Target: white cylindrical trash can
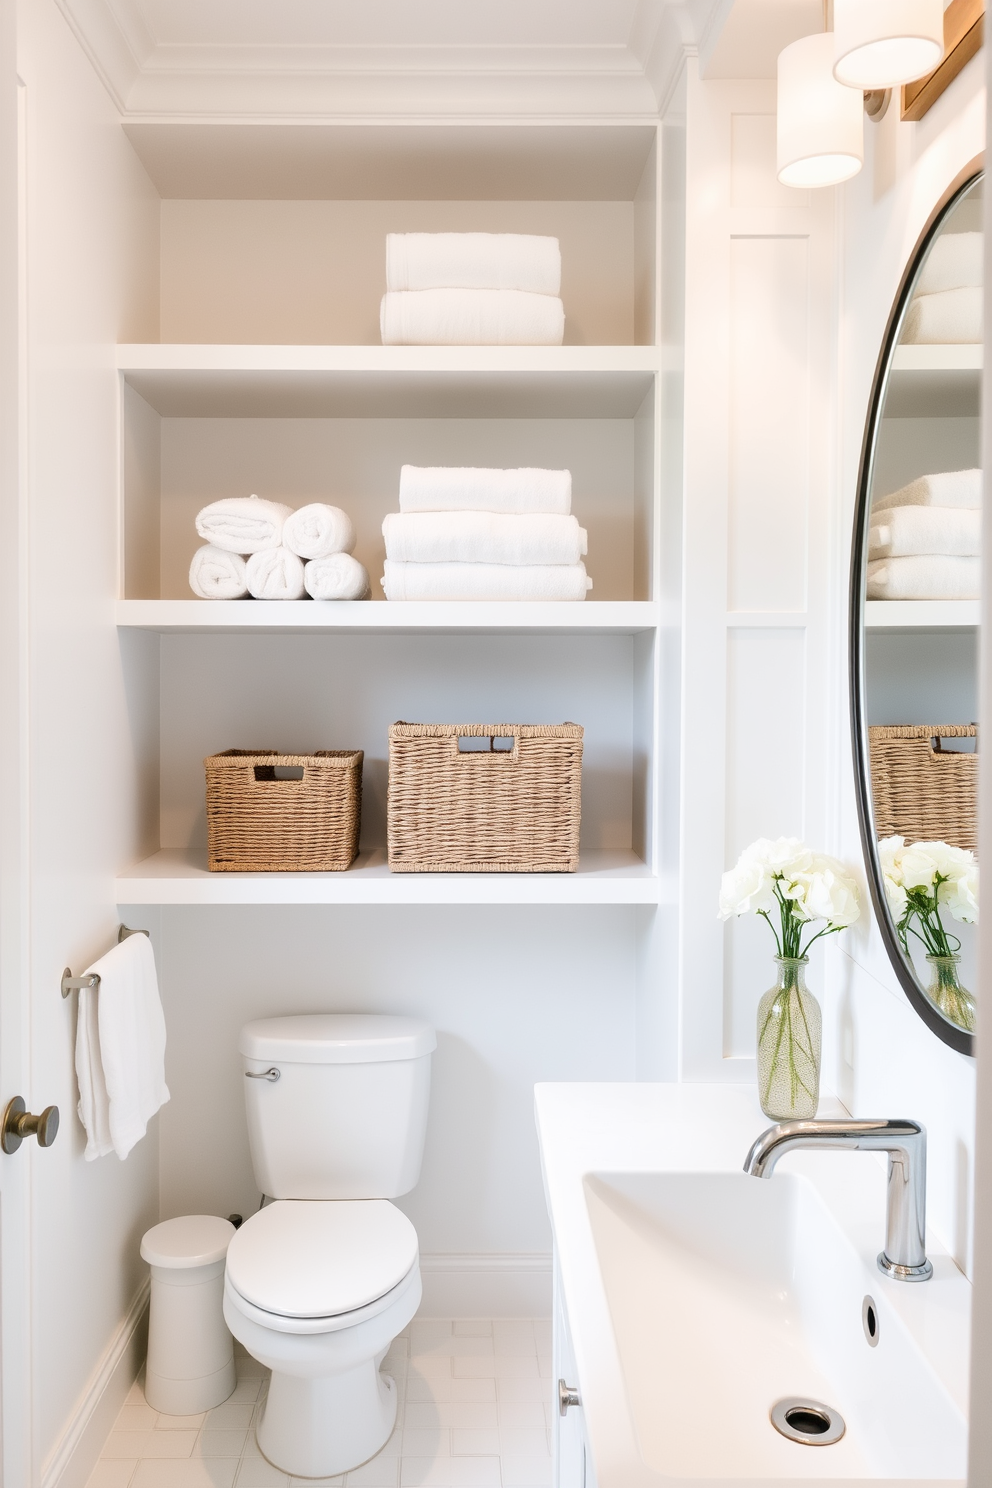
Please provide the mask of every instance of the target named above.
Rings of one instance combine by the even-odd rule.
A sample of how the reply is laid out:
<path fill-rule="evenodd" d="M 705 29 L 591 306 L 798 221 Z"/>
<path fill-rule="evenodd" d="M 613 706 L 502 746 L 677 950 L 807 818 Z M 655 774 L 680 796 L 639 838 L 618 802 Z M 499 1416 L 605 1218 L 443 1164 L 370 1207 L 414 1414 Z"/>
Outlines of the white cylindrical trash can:
<path fill-rule="evenodd" d="M 157 1224 L 143 1236 L 140 1254 L 151 1265 L 151 1294 L 145 1392 L 147 1403 L 162 1413 L 184 1415 L 199 1413 L 217 1406 L 232 1394 L 236 1381 L 232 1337 L 223 1319 L 223 1295 L 226 1252 L 236 1228 L 228 1221 L 214 1216 L 195 1215 L 176 1218 Z"/>

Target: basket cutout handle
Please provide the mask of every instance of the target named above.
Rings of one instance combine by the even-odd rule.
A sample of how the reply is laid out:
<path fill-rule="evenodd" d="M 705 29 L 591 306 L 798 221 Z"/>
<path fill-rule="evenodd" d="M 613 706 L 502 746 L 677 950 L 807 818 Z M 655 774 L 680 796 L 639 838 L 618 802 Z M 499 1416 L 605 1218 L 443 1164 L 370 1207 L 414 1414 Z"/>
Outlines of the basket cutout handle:
<path fill-rule="evenodd" d="M 515 761 L 519 758 L 518 737 L 513 735 L 473 735 L 456 735 L 453 740 L 454 752 L 459 758 L 468 759 L 473 757 L 497 755 L 508 761 Z"/>
<path fill-rule="evenodd" d="M 306 769 L 302 766 L 257 765 L 253 766 L 254 780 L 258 783 L 264 783 L 297 784 L 303 781 Z"/>
<path fill-rule="evenodd" d="M 948 759 L 952 760 L 968 756 L 977 757 L 978 751 L 978 743 L 977 734 L 971 735 L 952 735 L 942 736 L 934 733 L 929 740 L 931 756 L 937 759 Z M 943 737 L 968 740 L 974 739 L 974 749 L 966 749 L 944 748 Z"/>

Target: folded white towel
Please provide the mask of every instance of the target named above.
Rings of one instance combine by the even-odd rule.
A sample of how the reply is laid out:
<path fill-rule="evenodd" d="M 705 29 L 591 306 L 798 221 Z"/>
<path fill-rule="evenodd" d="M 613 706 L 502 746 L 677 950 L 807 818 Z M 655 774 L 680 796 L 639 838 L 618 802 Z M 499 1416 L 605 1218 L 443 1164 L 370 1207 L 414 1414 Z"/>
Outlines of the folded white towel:
<path fill-rule="evenodd" d="M 414 600 L 581 601 L 592 586 L 583 564 L 542 566 L 522 566 L 464 563 L 403 563 L 386 559 L 382 584 L 388 600 Z"/>
<path fill-rule="evenodd" d="M 914 505 L 891 508 L 873 517 L 869 532 L 869 555 L 870 559 L 914 555 L 934 555 L 981 556 L 981 514 L 980 510 Z"/>
<path fill-rule="evenodd" d="M 246 579 L 250 593 L 255 599 L 270 600 L 297 600 L 304 597 L 304 562 L 295 554 L 282 547 L 251 555 L 246 566 Z"/>
<path fill-rule="evenodd" d="M 962 287 L 918 296 L 913 299 L 908 310 L 901 341 L 910 344 L 975 344 L 983 340 L 983 290 L 979 287 Z"/>
<path fill-rule="evenodd" d="M 458 233 L 430 233 L 388 234 L 386 241 L 387 291 L 422 290 L 437 288 L 471 288 L 517 290 L 557 297 L 560 291 L 561 257 L 558 238 L 520 234 Z"/>
<path fill-rule="evenodd" d="M 907 485 L 889 494 L 873 500 L 871 514 L 896 507 L 915 505 L 950 508 L 981 509 L 983 478 L 981 469 L 966 469 L 921 476 Z"/>
<path fill-rule="evenodd" d="M 399 498 L 400 512 L 452 511 L 456 510 L 568 515 L 571 507 L 571 473 L 567 470 L 549 470 L 538 468 L 500 469 L 445 467 L 420 467 L 405 465 L 401 468 Z"/>
<path fill-rule="evenodd" d="M 309 561 L 305 566 L 303 577 L 306 590 L 314 600 L 363 600 L 370 597 L 371 587 L 368 573 L 364 566 L 349 554 L 342 552 Z"/>
<path fill-rule="evenodd" d="M 194 593 L 201 598 L 211 600 L 233 600 L 245 597 L 248 591 L 245 573 L 245 559 L 237 554 L 223 550 L 212 544 L 208 544 L 195 551 L 189 570 L 189 584 Z"/>
<path fill-rule="evenodd" d="M 870 562 L 867 571 L 867 599 L 872 600 L 918 600 L 979 599 L 981 591 L 981 559 L 973 557 L 937 555 L 933 556 L 901 556 Z"/>
<path fill-rule="evenodd" d="M 356 534 L 350 517 L 340 508 L 322 503 L 312 503 L 298 509 L 287 518 L 282 535 L 282 545 L 305 560 L 319 559 L 337 553 L 351 553 L 355 546 Z"/>
<path fill-rule="evenodd" d="M 947 232 L 938 237 L 931 246 L 915 288 L 916 295 L 932 294 L 956 288 L 982 286 L 984 278 L 984 236 L 981 231 L 955 233 Z"/>
<path fill-rule="evenodd" d="M 441 288 L 427 290 L 386 292 L 379 311 L 382 344 L 441 345 L 560 345 L 564 335 L 564 310 L 560 298 L 514 290 Z"/>
<path fill-rule="evenodd" d="M 386 516 L 382 526 L 387 558 L 398 561 L 425 563 L 472 563 L 518 565 L 574 565 L 587 553 L 587 535 L 574 516 L 500 514 L 489 512 L 460 511 L 456 512 L 392 513 Z"/>
<path fill-rule="evenodd" d="M 252 496 L 245 498 L 226 498 L 210 504 L 199 512 L 196 519 L 196 530 L 205 542 L 228 551 L 243 555 L 253 554 L 279 546 L 284 523 L 291 513 L 289 506 Z"/>
<path fill-rule="evenodd" d="M 75 1062 L 79 1091 L 78 1113 L 87 1135 L 85 1157 L 88 1162 L 113 1151 L 123 1160 L 146 1132 L 148 1120 L 170 1097 L 164 1074 L 165 1022 L 159 995 L 153 949 L 147 936 L 132 935 L 86 969 L 101 976 L 99 987 L 79 990 Z"/>

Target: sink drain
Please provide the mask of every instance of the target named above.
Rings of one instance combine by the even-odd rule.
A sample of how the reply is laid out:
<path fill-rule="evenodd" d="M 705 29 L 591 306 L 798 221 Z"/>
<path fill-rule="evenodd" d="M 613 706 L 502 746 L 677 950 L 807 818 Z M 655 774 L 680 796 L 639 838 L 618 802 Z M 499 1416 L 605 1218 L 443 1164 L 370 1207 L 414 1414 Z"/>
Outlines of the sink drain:
<path fill-rule="evenodd" d="M 804 1398 L 792 1397 L 781 1400 L 772 1407 L 770 1418 L 774 1428 L 791 1441 L 810 1446 L 826 1446 L 839 1441 L 845 1433 L 845 1422 L 839 1412 L 819 1402 Z"/>

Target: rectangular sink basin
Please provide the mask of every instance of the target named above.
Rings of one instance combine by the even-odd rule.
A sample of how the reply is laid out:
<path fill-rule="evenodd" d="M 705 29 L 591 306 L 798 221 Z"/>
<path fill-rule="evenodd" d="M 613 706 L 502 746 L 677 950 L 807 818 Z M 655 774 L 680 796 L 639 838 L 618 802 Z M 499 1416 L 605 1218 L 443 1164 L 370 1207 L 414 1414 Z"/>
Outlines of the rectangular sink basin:
<path fill-rule="evenodd" d="M 957 1404 L 906 1325 L 905 1308 L 924 1304 L 924 1297 L 894 1297 L 926 1291 L 925 1306 L 939 1319 L 942 1288 L 960 1287 L 961 1277 L 948 1263 L 921 1287 L 884 1279 L 830 1211 L 818 1186 L 802 1173 L 785 1171 L 785 1164 L 769 1181 L 746 1176 L 742 1172 L 585 1172 L 582 1193 L 641 1463 L 662 1481 L 758 1482 L 873 1481 L 960 1485 L 966 1476 L 967 1424 Z M 782 1436 L 770 1422 L 770 1410 L 783 1397 L 807 1397 L 841 1413 L 847 1430 L 831 1445 L 801 1445 Z M 877 1346 L 870 1346 L 863 1323 L 864 1298 L 870 1297 L 876 1318 Z M 883 1209 L 870 1216 L 872 1239 L 882 1243 Z M 835 1171 L 854 1177 L 853 1158 L 847 1154 L 830 1154 L 849 1166 Z"/>

